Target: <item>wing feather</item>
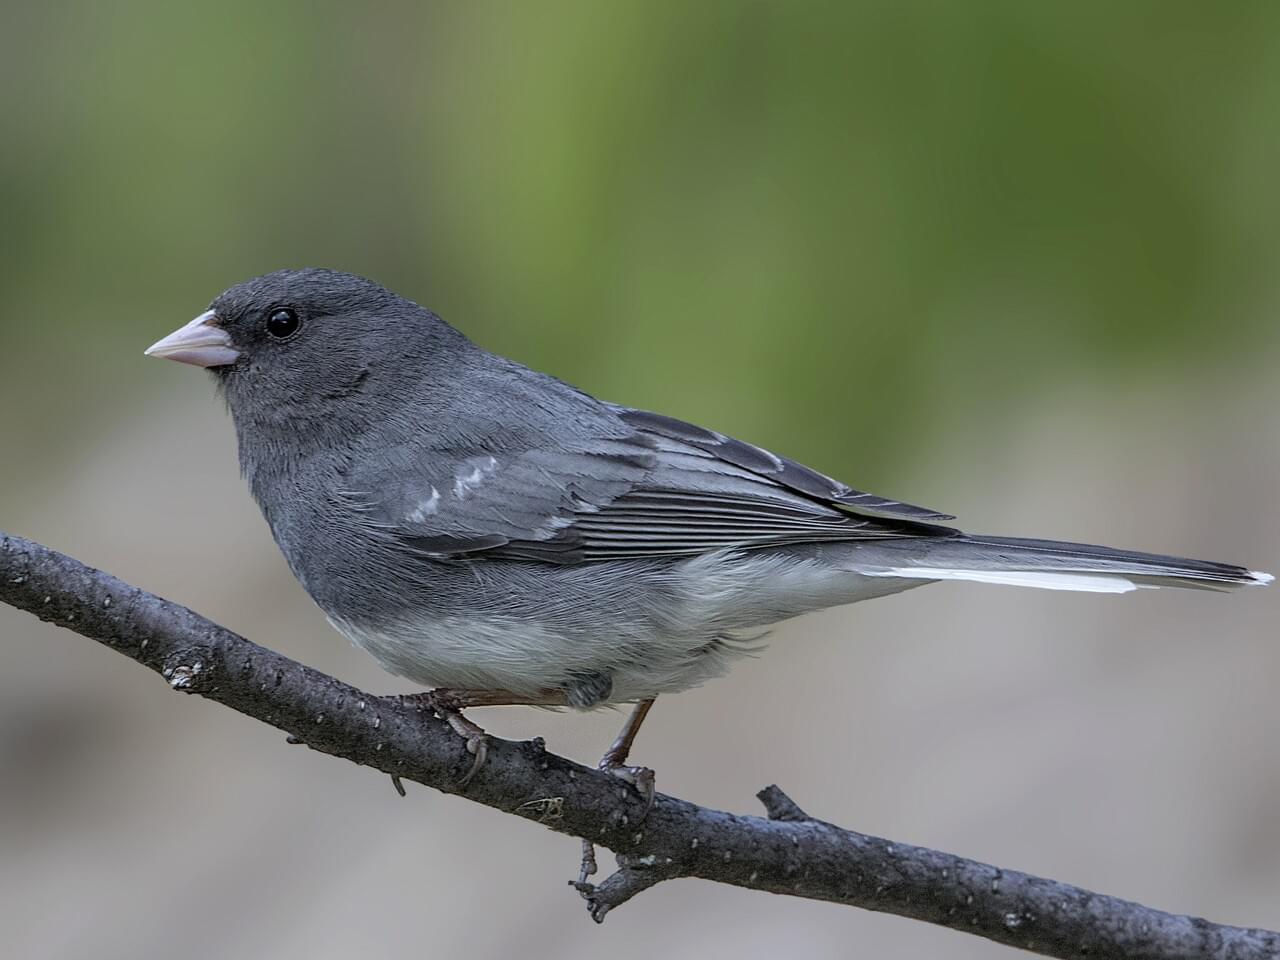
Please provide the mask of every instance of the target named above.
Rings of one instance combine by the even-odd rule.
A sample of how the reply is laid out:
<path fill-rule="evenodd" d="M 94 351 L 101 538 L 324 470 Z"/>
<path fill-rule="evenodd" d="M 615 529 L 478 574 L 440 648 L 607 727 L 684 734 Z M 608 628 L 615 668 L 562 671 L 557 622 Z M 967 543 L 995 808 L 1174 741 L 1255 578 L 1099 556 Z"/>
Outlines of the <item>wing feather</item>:
<path fill-rule="evenodd" d="M 877 516 L 929 523 L 952 520 L 955 516 L 855 490 L 843 483 L 796 462 L 763 449 L 716 432 L 660 414 L 614 406 L 621 419 L 636 428 L 704 451 L 723 461 L 770 480 L 782 487 L 846 510 Z"/>
<path fill-rule="evenodd" d="M 726 548 L 749 549 L 813 542 L 955 534 L 937 523 L 950 515 L 863 493 L 774 453 L 671 418 L 621 407 L 607 407 L 623 426 L 607 435 L 580 437 L 555 449 L 542 448 L 480 453 L 421 448 L 395 474 L 412 478 L 376 501 L 377 519 L 394 529 L 410 548 L 435 559 L 466 559 L 480 555 L 563 564 L 609 559 L 695 555 Z M 365 487 L 378 487 L 371 476 Z"/>

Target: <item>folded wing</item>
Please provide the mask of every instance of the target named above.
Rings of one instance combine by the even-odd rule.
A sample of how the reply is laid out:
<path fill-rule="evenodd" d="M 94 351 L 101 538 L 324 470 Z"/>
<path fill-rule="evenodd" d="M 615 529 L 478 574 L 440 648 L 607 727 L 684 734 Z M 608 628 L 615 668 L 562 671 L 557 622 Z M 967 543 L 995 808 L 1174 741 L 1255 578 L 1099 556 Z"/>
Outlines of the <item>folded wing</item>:
<path fill-rule="evenodd" d="M 610 409 L 630 430 L 617 435 L 580 438 L 551 449 L 502 450 L 480 454 L 425 448 L 392 472 L 411 479 L 390 492 L 373 476 L 366 477 L 365 488 L 384 490 L 369 512 L 378 523 L 389 527 L 413 549 L 436 559 L 462 559 L 479 554 L 555 563 L 578 563 L 609 559 L 694 555 L 727 548 L 750 549 L 811 542 L 955 535 L 955 530 L 937 524 L 949 515 L 863 493 L 769 451 L 670 418 L 617 406 Z"/>

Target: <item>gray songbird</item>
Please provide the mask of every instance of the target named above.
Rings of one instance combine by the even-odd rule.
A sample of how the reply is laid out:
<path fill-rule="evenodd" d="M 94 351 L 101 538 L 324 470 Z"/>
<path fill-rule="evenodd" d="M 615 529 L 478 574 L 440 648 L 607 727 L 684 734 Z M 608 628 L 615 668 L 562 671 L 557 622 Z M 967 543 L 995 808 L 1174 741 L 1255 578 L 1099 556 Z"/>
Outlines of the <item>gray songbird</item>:
<path fill-rule="evenodd" d="M 640 723 L 655 697 L 693 687 L 725 672 L 762 629 L 797 615 L 949 579 L 1112 594 L 1158 585 L 1228 589 L 1274 579 L 1240 566 L 1065 542 L 964 534 L 948 524 L 952 516 L 859 491 L 772 452 L 667 416 L 603 402 L 559 380 L 479 348 L 430 311 L 366 279 L 323 269 L 277 271 L 230 288 L 196 318 L 145 352 L 211 369 L 235 420 L 242 471 L 292 571 L 337 630 L 373 655 L 388 671 L 435 689 L 427 702 L 467 740 L 478 767 L 484 752 L 483 732 L 460 713 L 469 706 L 519 704 L 588 708 L 610 703 L 635 703 L 631 718 L 601 763 L 651 793 L 651 772 L 623 766 Z"/>

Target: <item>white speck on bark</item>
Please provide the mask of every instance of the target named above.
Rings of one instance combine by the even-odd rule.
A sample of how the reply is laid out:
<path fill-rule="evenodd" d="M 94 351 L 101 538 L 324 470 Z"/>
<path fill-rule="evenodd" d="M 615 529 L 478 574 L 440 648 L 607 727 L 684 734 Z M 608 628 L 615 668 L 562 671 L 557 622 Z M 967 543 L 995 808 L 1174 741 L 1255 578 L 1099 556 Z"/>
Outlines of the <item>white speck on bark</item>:
<path fill-rule="evenodd" d="M 179 665 L 168 672 L 168 681 L 171 687 L 176 690 L 183 690 L 191 687 L 204 667 L 201 662 L 197 661 L 190 665 Z"/>

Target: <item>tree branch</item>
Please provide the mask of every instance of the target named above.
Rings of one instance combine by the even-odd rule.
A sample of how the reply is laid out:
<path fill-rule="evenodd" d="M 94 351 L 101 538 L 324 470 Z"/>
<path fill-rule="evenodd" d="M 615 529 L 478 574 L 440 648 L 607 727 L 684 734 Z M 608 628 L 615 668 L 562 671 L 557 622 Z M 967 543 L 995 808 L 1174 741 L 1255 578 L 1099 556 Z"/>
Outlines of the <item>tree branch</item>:
<path fill-rule="evenodd" d="M 695 877 L 757 890 L 834 902 L 918 919 L 1053 957 L 1202 958 L 1280 957 L 1280 933 L 1239 928 L 1163 912 L 1054 881 L 926 849 L 874 838 L 811 818 L 774 785 L 759 793 L 770 819 L 730 814 L 660 794 L 643 822 L 644 801 L 613 777 L 547 752 L 540 739 L 521 743 L 492 739 L 487 760 L 464 790 L 458 783 L 473 760 L 460 739 L 428 710 L 399 698 L 372 695 L 257 645 L 198 615 L 36 543 L 0 533 L 0 600 L 109 646 L 163 676 L 172 689 L 209 698 L 285 731 L 299 743 L 391 775 L 465 797 L 615 851 L 620 869 L 598 885 L 575 882 L 596 921 L 638 893 L 668 878 Z"/>

